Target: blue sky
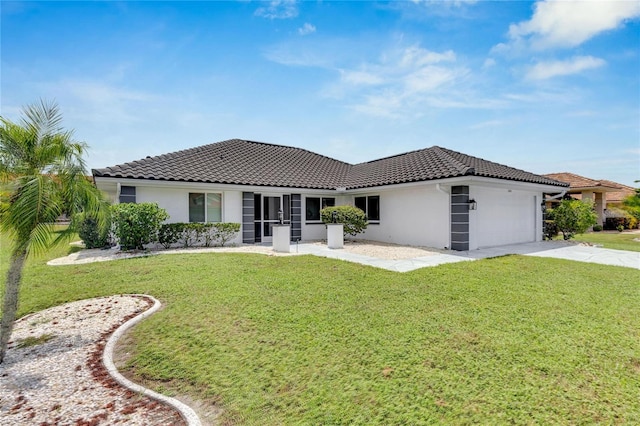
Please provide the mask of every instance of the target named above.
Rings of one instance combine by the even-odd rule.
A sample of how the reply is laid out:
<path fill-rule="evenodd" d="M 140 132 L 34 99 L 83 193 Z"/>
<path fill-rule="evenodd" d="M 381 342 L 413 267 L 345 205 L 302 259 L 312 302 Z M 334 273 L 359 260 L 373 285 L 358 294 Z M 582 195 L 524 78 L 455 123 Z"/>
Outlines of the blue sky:
<path fill-rule="evenodd" d="M 239 138 L 300 147 L 348 162 L 355 163 L 437 145 L 541 174 L 566 171 L 597 179 L 607 179 L 630 185 L 640 178 L 640 1 L 574 2 L 403 1 L 389 2 L 280 1 L 172 2 L 1 2 L 1 114 L 17 120 L 21 106 L 43 99 L 57 100 L 65 117 L 65 126 L 74 129 L 76 138 L 89 143 L 88 167 L 98 168 L 232 138 Z"/>

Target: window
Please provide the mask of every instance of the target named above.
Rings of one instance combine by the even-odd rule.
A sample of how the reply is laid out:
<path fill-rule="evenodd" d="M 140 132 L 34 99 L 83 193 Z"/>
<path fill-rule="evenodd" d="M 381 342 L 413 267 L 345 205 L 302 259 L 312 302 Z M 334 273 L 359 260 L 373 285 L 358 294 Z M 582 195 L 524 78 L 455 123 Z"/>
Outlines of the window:
<path fill-rule="evenodd" d="M 121 186 L 120 191 L 119 199 L 119 203 L 136 203 L 136 187 L 132 186 Z"/>
<path fill-rule="evenodd" d="M 323 208 L 335 206 L 335 198 L 331 197 L 306 197 L 306 221 L 320 221 L 320 210 Z"/>
<path fill-rule="evenodd" d="M 222 222 L 222 194 L 218 193 L 189 193 L 189 222 Z"/>
<path fill-rule="evenodd" d="M 354 201 L 355 207 L 356 207 L 364 211 L 369 221 L 380 221 L 380 197 L 376 195 L 377 196 L 369 196 L 355 197 Z"/>

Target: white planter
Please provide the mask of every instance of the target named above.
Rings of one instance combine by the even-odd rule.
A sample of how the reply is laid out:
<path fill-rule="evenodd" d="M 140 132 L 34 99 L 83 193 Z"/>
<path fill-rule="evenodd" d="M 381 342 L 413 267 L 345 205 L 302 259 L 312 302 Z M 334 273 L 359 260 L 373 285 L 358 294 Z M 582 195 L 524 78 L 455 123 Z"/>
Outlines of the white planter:
<path fill-rule="evenodd" d="M 277 224 L 272 226 L 273 233 L 272 242 L 273 249 L 275 252 L 290 253 L 290 225 L 283 225 Z"/>
<path fill-rule="evenodd" d="M 327 240 L 328 248 L 333 249 L 341 249 L 344 247 L 344 243 L 343 224 L 327 224 Z"/>

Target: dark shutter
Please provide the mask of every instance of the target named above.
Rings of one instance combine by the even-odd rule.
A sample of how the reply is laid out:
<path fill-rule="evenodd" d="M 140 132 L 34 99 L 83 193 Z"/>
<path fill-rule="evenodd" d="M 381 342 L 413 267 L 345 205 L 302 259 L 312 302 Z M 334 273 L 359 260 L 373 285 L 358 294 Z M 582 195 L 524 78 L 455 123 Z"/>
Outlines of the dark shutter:
<path fill-rule="evenodd" d="M 242 197 L 242 237 L 243 243 L 248 244 L 255 244 L 254 214 L 254 192 L 243 192 Z"/>
<path fill-rule="evenodd" d="M 301 216 L 302 218 L 301 194 L 291 194 L 291 241 L 299 241 L 301 238 Z"/>
<path fill-rule="evenodd" d="M 469 186 L 453 186 L 451 189 L 451 250 L 465 251 L 469 249 Z"/>

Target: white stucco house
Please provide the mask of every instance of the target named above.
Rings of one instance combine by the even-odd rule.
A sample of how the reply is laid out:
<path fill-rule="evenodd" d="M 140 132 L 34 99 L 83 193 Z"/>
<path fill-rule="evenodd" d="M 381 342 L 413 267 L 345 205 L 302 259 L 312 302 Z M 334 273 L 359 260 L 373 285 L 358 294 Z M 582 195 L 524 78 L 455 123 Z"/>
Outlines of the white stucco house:
<path fill-rule="evenodd" d="M 271 241 L 273 224 L 278 223 L 278 210 L 283 209 L 285 222 L 291 224 L 291 241 L 325 239 L 326 230 L 320 219 L 320 209 L 326 206 L 350 204 L 363 209 L 368 216 L 369 227 L 357 238 L 408 245 L 465 250 L 542 240 L 542 206 L 544 194 L 559 194 L 568 188 L 566 183 L 436 146 L 354 165 L 294 147 L 234 139 L 91 171 L 97 187 L 107 193 L 114 202 L 156 202 L 169 213 L 171 222 L 207 221 L 238 222 L 242 227 L 237 243 L 267 243 Z"/>

